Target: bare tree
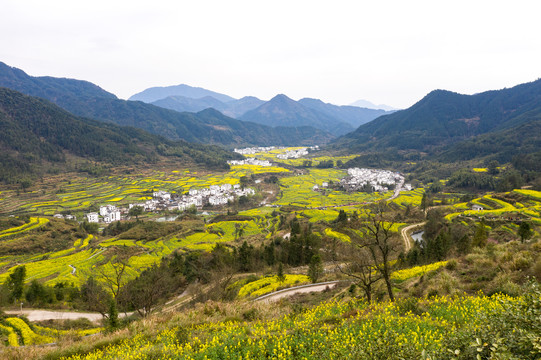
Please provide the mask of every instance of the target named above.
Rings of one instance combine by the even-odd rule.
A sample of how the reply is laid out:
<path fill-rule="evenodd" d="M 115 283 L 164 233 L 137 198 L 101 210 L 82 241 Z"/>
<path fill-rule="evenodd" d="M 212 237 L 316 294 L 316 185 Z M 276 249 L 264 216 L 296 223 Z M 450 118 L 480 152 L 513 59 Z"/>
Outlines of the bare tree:
<path fill-rule="evenodd" d="M 335 256 L 334 263 L 337 269 L 342 273 L 354 279 L 354 281 L 364 292 L 367 302 L 370 303 L 372 299 L 373 286 L 382 279 L 381 275 L 376 270 L 373 264 L 371 256 L 366 248 L 358 248 L 352 253 L 350 244 L 340 244 L 335 248 L 340 249 L 340 257 L 343 261 L 341 262 L 337 261 Z"/>
<path fill-rule="evenodd" d="M 117 298 L 121 288 L 124 285 L 125 281 L 126 270 L 128 266 L 127 259 L 117 257 L 115 262 L 109 262 L 112 268 L 112 272 L 108 272 L 103 266 L 98 269 L 99 276 L 100 274 L 100 279 L 110 291 L 115 299 Z"/>
<path fill-rule="evenodd" d="M 380 276 L 384 280 L 390 300 L 394 302 L 394 297 L 391 279 L 392 270 L 391 257 L 397 253 L 399 245 L 395 234 L 391 231 L 394 221 L 386 217 L 382 205 L 378 204 L 372 211 L 364 215 L 364 220 L 358 221 L 358 229 L 354 230 L 346 230 L 351 240 L 351 245 L 359 251 L 366 252 L 371 260 L 371 265 Z M 367 266 L 363 261 L 357 266 Z M 361 257 L 366 259 L 366 256 Z"/>

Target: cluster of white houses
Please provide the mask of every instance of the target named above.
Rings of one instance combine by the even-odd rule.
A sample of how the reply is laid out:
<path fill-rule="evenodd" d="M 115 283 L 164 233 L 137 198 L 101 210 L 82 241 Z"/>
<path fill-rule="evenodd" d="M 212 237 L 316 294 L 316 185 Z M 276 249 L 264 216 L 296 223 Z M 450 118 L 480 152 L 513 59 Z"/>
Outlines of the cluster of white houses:
<path fill-rule="evenodd" d="M 267 160 L 261 160 L 254 158 L 247 158 L 249 159 L 241 160 L 232 160 L 228 161 L 229 166 L 230 165 L 257 165 L 265 167 L 269 167 L 273 165 L 272 164 L 271 162 Z"/>
<path fill-rule="evenodd" d="M 318 145 L 307 148 L 303 148 L 296 150 L 288 150 L 284 153 L 282 154 L 278 154 L 276 157 L 283 160 L 288 159 L 295 159 L 300 158 L 308 154 L 308 149 L 313 150 L 318 150 L 319 146 Z"/>
<path fill-rule="evenodd" d="M 251 147 L 239 149 L 235 148 L 234 152 L 244 155 L 248 155 L 252 154 L 268 152 L 277 149 L 282 149 L 285 147 L 279 147 L 271 146 L 269 147 Z"/>
<path fill-rule="evenodd" d="M 225 205 L 230 201 L 234 201 L 235 197 L 246 196 L 255 194 L 255 190 L 251 188 L 241 188 L 240 185 L 223 184 L 221 185 L 212 185 L 208 188 L 190 189 L 188 194 L 178 195 L 163 191 L 157 191 L 153 192 L 153 198 L 140 203 L 129 204 L 129 208 L 118 208 L 113 205 L 106 205 L 100 207 L 99 213 L 93 212 L 85 214 L 88 222 L 98 222 L 102 221 L 108 223 L 121 220 L 123 214 L 127 214 L 130 209 L 135 206 L 139 206 L 145 211 L 175 210 L 179 210 L 183 211 L 193 207 L 199 208 L 206 205 L 218 206 Z"/>
<path fill-rule="evenodd" d="M 112 205 L 103 205 L 105 206 L 100 206 L 99 213 L 93 212 L 85 214 L 88 222 L 92 223 L 96 223 L 100 221 L 100 216 L 104 223 L 110 223 L 114 221 L 118 221 L 121 220 L 121 213 L 126 211 L 126 209 L 117 208 L 116 206 Z"/>
<path fill-rule="evenodd" d="M 348 171 L 348 175 L 340 181 L 340 185 L 347 191 L 357 191 L 364 188 L 368 185 L 372 188 L 372 191 L 387 191 L 389 185 L 395 185 L 404 181 L 404 177 L 398 173 L 386 170 L 359 168 L 351 168 L 346 171 Z M 404 189 L 408 191 L 412 189 L 411 184 L 405 184 Z"/>

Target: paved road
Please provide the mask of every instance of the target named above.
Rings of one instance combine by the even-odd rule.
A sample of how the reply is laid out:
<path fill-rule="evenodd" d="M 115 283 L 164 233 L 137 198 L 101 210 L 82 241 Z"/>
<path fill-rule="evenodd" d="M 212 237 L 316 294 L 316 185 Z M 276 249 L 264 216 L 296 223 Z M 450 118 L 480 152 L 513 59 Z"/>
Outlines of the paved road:
<path fill-rule="evenodd" d="M 281 290 L 262 296 L 258 298 L 254 299 L 254 301 L 275 302 L 285 297 L 286 297 L 301 293 L 320 292 L 324 291 L 328 288 L 334 288 L 339 281 L 333 281 L 327 282 L 314 284 L 304 285 L 299 286 Z"/>
<path fill-rule="evenodd" d="M 410 237 L 409 232 L 415 228 L 418 227 L 425 225 L 426 221 L 421 223 L 413 224 L 406 227 L 402 228 L 401 233 L 405 246 L 405 250 L 408 251 L 411 249 L 412 245 L 412 240 Z"/>

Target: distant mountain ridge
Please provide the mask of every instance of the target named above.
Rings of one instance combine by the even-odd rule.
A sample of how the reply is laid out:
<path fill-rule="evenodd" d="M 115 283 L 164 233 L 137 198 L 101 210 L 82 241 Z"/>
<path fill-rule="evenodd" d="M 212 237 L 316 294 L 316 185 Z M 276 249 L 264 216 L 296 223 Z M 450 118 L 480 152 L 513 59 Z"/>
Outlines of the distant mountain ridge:
<path fill-rule="evenodd" d="M 354 106 L 339 106 L 322 102 L 321 100 L 305 98 L 297 102 L 281 94 L 266 102 L 252 96 L 247 96 L 237 100 L 227 96 L 226 101 L 222 100 L 222 95 L 202 88 L 196 88 L 186 85 L 148 89 L 131 97 L 130 100 L 141 100 L 165 108 L 181 112 L 197 112 L 209 108 L 213 108 L 228 116 L 241 120 L 254 122 L 274 127 L 279 126 L 312 126 L 321 130 L 328 131 L 335 135 L 343 135 L 361 125 L 389 112 L 379 109 L 371 109 Z M 163 95 L 163 98 L 155 99 Z"/>
<path fill-rule="evenodd" d="M 88 82 L 76 80 L 45 77 L 36 78 L 28 75 L 21 70 L 5 66 L 0 68 L 0 85 L 5 87 L 16 86 L 18 91 L 33 96 L 41 97 L 54 103 L 75 115 L 81 116 L 125 126 L 133 126 L 170 139 L 212 144 L 220 144 L 231 147 L 258 145 L 264 146 L 275 145 L 284 146 L 300 144 L 304 145 L 323 144 L 331 140 L 333 136 L 327 132 L 316 129 L 296 128 L 273 128 L 253 123 L 248 123 L 210 112 L 190 113 L 181 113 L 138 101 L 127 101 L 118 99 L 113 95 Z M 62 83 L 62 88 L 56 85 Z"/>
<path fill-rule="evenodd" d="M 314 110 L 316 110 L 327 115 L 348 123 L 356 128 L 361 125 L 373 120 L 378 117 L 389 113 L 388 111 L 374 109 L 355 107 L 357 106 L 339 106 L 327 103 L 317 99 L 304 98 L 298 101 L 301 104 Z"/>
<path fill-rule="evenodd" d="M 235 99 L 227 95 L 219 93 L 199 87 L 194 87 L 183 84 L 161 87 L 155 87 L 149 88 L 131 96 L 128 100 L 135 101 L 142 101 L 147 103 L 151 103 L 172 96 L 182 96 L 187 98 L 198 99 L 210 96 L 222 102 L 227 102 L 235 100 Z"/>
<path fill-rule="evenodd" d="M 237 100 L 233 100 L 225 103 L 218 100 L 211 96 L 207 96 L 199 99 L 195 99 L 182 96 L 169 96 L 169 97 L 152 102 L 153 105 L 181 112 L 198 112 L 209 108 L 213 108 L 223 113 L 224 115 L 235 118 L 239 117 L 248 111 L 258 107 L 265 102 L 255 97 L 248 96 Z"/>
<path fill-rule="evenodd" d="M 254 122 L 274 127 L 279 126 L 312 126 L 332 133 L 335 135 L 341 135 L 353 130 L 353 126 L 346 122 L 338 119 L 325 113 L 315 110 L 291 99 L 285 95 L 280 94 L 255 109 L 249 111 L 240 117 L 241 120 Z"/>
<path fill-rule="evenodd" d="M 367 100 L 361 99 L 350 104 L 349 106 L 361 107 L 362 108 L 373 109 L 378 110 L 393 111 L 400 110 L 398 109 L 388 105 L 382 104 L 377 105 Z"/>

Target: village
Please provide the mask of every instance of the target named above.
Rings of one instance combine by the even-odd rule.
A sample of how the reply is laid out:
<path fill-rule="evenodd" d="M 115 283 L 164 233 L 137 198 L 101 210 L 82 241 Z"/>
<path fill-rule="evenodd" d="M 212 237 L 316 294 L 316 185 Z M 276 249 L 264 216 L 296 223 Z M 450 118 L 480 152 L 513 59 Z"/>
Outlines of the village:
<path fill-rule="evenodd" d="M 271 162 L 267 160 L 261 160 L 254 158 L 248 158 L 244 160 L 231 160 L 227 162 L 230 165 L 256 165 L 265 167 L 269 167 L 273 165 L 272 164 Z"/>
<path fill-rule="evenodd" d="M 395 188 L 396 185 L 404 182 L 404 177 L 397 172 L 394 172 L 386 170 L 361 168 L 349 168 L 347 171 L 349 174 L 340 181 L 339 186 L 346 191 L 361 191 L 384 192 Z M 404 184 L 403 190 L 409 191 L 412 190 L 411 184 Z"/>
<path fill-rule="evenodd" d="M 128 208 L 111 205 L 104 205 L 99 207 L 99 212 L 93 212 L 85 214 L 86 220 L 90 223 L 100 223 L 98 222 L 110 223 L 114 221 L 119 221 L 126 218 L 133 207 L 139 207 L 145 212 L 174 211 L 185 211 L 191 208 L 196 209 L 200 209 L 204 206 L 222 206 L 227 204 L 242 196 L 250 196 L 255 194 L 255 190 L 251 188 L 243 188 L 238 184 L 233 185 L 228 183 L 220 185 L 212 185 L 207 188 L 193 188 L 189 190 L 187 194 L 176 194 L 164 191 L 154 191 L 152 198 L 141 203 L 131 203 Z"/>
<path fill-rule="evenodd" d="M 309 153 L 308 149 L 314 151 L 319 150 L 319 146 L 315 144 L 315 146 L 308 147 L 295 150 L 287 150 L 285 153 L 276 155 L 277 158 L 282 160 L 293 159 L 297 159 L 308 154 Z"/>

